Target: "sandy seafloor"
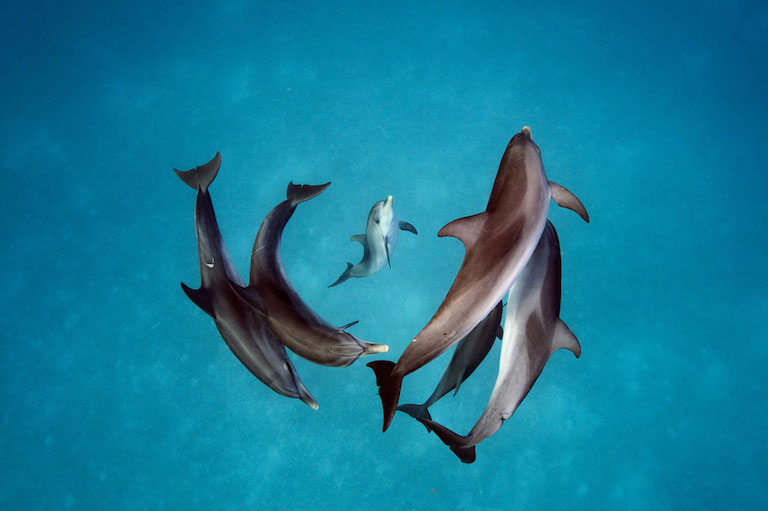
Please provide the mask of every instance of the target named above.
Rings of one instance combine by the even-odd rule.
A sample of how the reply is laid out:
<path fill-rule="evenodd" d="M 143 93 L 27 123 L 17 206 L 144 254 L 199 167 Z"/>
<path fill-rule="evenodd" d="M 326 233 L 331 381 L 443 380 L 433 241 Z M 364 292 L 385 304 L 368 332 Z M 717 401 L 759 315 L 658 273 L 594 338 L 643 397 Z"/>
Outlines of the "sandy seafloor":
<path fill-rule="evenodd" d="M 0 6 L 0 149 L 3 267 L 0 298 L 0 509 L 358 509 L 765 509 L 768 502 L 767 290 L 768 4 L 762 2 L 500 2 L 198 3 L 4 1 Z M 590 211 L 591 225 L 553 204 L 549 215 L 559 231 L 563 254 L 562 316 L 582 343 L 582 358 L 556 352 L 526 401 L 497 434 L 477 447 L 477 463 L 465 466 L 432 434 L 401 413 L 385 435 L 373 375 L 362 360 L 343 370 L 294 359 L 301 376 L 320 404 L 318 412 L 269 390 L 239 364 L 205 315 L 183 296 L 178 283 L 200 284 L 193 220 L 194 194 L 171 172 L 204 163 L 221 150 L 224 164 L 211 192 L 227 247 L 244 276 L 258 222 L 284 197 L 286 183 L 334 182 L 322 196 L 300 206 L 284 233 L 283 250 L 287 274 L 308 303 L 334 325 L 360 320 L 353 332 L 363 339 L 390 344 L 394 360 L 437 309 L 462 262 L 462 244 L 435 234 L 447 221 L 483 211 L 506 143 L 524 125 L 530 125 L 550 179 L 574 190 Z M 417 237 L 402 233 L 389 270 L 327 289 L 360 250 L 348 237 L 362 231 L 371 204 L 393 194 L 398 215 L 420 229 Z M 485 405 L 498 368 L 499 345 L 454 399 L 447 397 L 432 409 L 434 418 L 465 434 Z M 427 398 L 448 359 L 447 354 L 405 380 L 402 403 Z"/>

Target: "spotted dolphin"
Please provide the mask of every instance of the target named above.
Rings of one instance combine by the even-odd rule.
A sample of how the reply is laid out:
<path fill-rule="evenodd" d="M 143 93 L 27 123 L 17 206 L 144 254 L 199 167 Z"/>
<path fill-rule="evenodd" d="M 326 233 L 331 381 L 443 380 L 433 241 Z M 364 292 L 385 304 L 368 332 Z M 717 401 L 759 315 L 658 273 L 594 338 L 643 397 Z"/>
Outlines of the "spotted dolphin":
<path fill-rule="evenodd" d="M 298 204 L 314 198 L 325 190 L 331 183 L 315 186 L 289 183 L 287 190 L 287 199 L 271 210 L 261 224 L 254 243 L 251 258 L 249 287 L 244 288 L 236 282 L 232 282 L 232 288 L 263 316 L 271 329 L 279 340 L 294 353 L 317 364 L 340 367 L 348 366 L 361 356 L 388 351 L 388 346 L 362 341 L 344 330 L 356 322 L 340 327 L 334 327 L 312 310 L 301 298 L 288 279 L 282 263 L 281 250 L 282 233 Z"/>
<path fill-rule="evenodd" d="M 234 266 L 224 244 L 217 222 L 208 188 L 218 173 L 221 161 L 220 152 L 208 163 L 188 171 L 174 170 L 183 181 L 197 191 L 195 218 L 201 277 L 201 288 L 194 290 L 182 283 L 182 289 L 195 304 L 212 317 L 221 335 L 230 349 L 245 367 L 256 377 L 279 394 L 300 399 L 313 409 L 318 409 L 318 404 L 303 384 L 287 354 L 285 347 L 278 341 L 261 316 L 230 289 L 230 280 L 243 286 L 243 281 Z"/>
<path fill-rule="evenodd" d="M 432 428 L 442 441 L 466 464 L 475 461 L 475 446 L 498 431 L 505 420 L 509 419 L 529 392 L 551 355 L 558 349 L 565 348 L 580 356 L 581 350 L 579 342 L 563 321 L 559 318 L 561 293 L 561 261 L 558 237 L 552 224 L 547 222 L 546 228 L 534 253 L 518 279 L 509 291 L 498 376 L 487 407 L 473 428 L 466 436 L 462 436 L 425 417 L 417 418 L 428 428 Z"/>
<path fill-rule="evenodd" d="M 494 343 L 496 338 L 502 338 L 503 330 L 500 324 L 502 317 L 503 305 L 500 301 L 495 308 L 465 337 L 457 343 L 454 353 L 435 390 L 424 404 L 406 404 L 399 406 L 397 410 L 405 412 L 415 418 L 423 417 L 431 420 L 428 408 L 434 404 L 449 392 L 455 389 L 454 396 L 458 393 L 459 387 L 474 371 L 487 355 Z"/>
<path fill-rule="evenodd" d="M 388 196 L 386 200 L 376 202 L 368 214 L 365 234 L 358 234 L 351 237 L 351 241 L 357 241 L 363 245 L 364 253 L 362 260 L 355 265 L 348 263 L 345 271 L 330 287 L 337 286 L 352 277 L 360 278 L 369 276 L 379 271 L 387 264 L 391 265 L 390 259 L 398 239 L 398 231 L 403 230 L 418 234 L 414 226 L 410 223 L 398 220 L 394 212 L 392 196 Z"/>
<path fill-rule="evenodd" d="M 451 236 L 462 240 L 466 251 L 462 265 L 449 291 L 434 316 L 403 352 L 396 364 L 389 361 L 376 361 L 368 364 L 375 372 L 384 414 L 383 431 L 387 429 L 393 418 L 399 398 L 403 378 L 437 357 L 464 336 L 491 311 L 513 284 L 533 252 L 543 232 L 551 198 L 559 205 L 576 211 L 585 221 L 589 221 L 586 210 L 578 198 L 565 188 L 547 180 L 539 148 L 532 140 L 530 128 L 526 126 L 511 139 L 502 158 L 485 212 L 452 221 L 439 231 L 438 236 Z"/>

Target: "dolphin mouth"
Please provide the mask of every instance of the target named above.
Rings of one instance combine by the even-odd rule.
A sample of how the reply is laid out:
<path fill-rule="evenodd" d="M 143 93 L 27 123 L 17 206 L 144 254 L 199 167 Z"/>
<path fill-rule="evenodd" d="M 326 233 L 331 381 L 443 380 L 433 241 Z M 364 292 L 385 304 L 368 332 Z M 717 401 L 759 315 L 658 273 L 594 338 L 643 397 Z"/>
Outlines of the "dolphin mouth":
<path fill-rule="evenodd" d="M 394 196 L 390 195 L 386 198 L 385 203 L 385 205 L 390 206 L 392 205 L 393 201 L 393 197 Z"/>
<path fill-rule="evenodd" d="M 532 133 L 530 127 L 526 125 L 525 127 L 524 125 L 520 133 L 523 135 L 529 137 L 527 138 L 532 138 Z"/>

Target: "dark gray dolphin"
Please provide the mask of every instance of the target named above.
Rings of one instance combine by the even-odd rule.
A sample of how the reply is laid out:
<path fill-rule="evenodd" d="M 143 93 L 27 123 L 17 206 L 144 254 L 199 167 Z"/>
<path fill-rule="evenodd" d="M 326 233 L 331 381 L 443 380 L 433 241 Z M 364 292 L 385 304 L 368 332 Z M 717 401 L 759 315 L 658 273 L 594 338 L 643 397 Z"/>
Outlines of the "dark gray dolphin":
<path fill-rule="evenodd" d="M 360 242 L 365 250 L 362 260 L 357 264 L 347 263 L 347 268 L 337 281 L 328 287 L 337 286 L 352 277 L 360 278 L 369 276 L 379 271 L 387 264 L 391 266 L 390 259 L 398 239 L 398 230 L 403 230 L 418 234 L 414 226 L 410 223 L 398 220 L 393 210 L 393 196 L 388 196 L 386 200 L 376 202 L 370 211 L 367 220 L 366 233 L 352 236 L 350 240 Z"/>
<path fill-rule="evenodd" d="M 213 319 L 221 335 L 230 349 L 246 368 L 256 377 L 279 394 L 300 399 L 313 409 L 318 409 L 318 404 L 301 381 L 282 344 L 278 341 L 261 316 L 231 290 L 229 282 L 243 283 L 228 254 L 218 226 L 208 188 L 219 170 L 221 159 L 218 152 L 209 163 L 184 172 L 174 169 L 177 174 L 184 182 L 197 191 L 195 222 L 201 274 L 201 287 L 195 291 L 182 283 L 182 288 L 189 298 Z"/>
<path fill-rule="evenodd" d="M 561 261 L 559 244 L 556 232 L 551 223 L 547 221 L 547 226 L 533 255 L 509 293 L 498 376 L 487 407 L 473 428 L 466 436 L 462 436 L 427 418 L 418 419 L 440 437 L 463 462 L 470 463 L 475 460 L 475 445 L 494 434 L 502 425 L 503 421 L 509 419 L 529 392 L 553 352 L 562 348 L 570 350 L 579 358 L 581 351 L 580 344 L 565 323 L 559 318 L 561 295 Z"/>
<path fill-rule="evenodd" d="M 266 318 L 267 323 L 278 339 L 296 354 L 317 364 L 340 367 L 348 366 L 361 356 L 388 351 L 388 346 L 362 341 L 344 330 L 356 322 L 340 327 L 334 327 L 314 312 L 300 297 L 288 279 L 282 263 L 280 244 L 283 230 L 299 204 L 315 197 L 324 191 L 331 183 L 314 186 L 289 183 L 287 190 L 287 199 L 271 210 L 261 224 L 254 243 L 251 259 L 250 284 L 246 289 L 234 281 L 232 288 Z"/>
<path fill-rule="evenodd" d="M 539 149 L 532 139 L 530 129 L 526 126 L 511 139 L 502 158 L 485 212 L 452 221 L 439 231 L 438 236 L 453 236 L 464 242 L 466 253 L 462 265 L 448 293 L 432 319 L 412 341 L 395 364 L 388 361 L 378 361 L 367 364 L 375 371 L 384 413 L 384 432 L 388 427 L 395 413 L 403 378 L 437 357 L 464 336 L 485 317 L 511 287 L 533 252 L 544 228 L 551 198 L 560 206 L 574 210 L 587 222 L 589 217 L 582 203 L 565 188 L 547 180 Z"/>
<path fill-rule="evenodd" d="M 435 390 L 424 404 L 406 404 L 399 406 L 397 410 L 405 412 L 417 419 L 421 417 L 432 419 L 427 409 L 455 388 L 454 396 L 456 395 L 462 382 L 470 376 L 486 356 L 497 338 L 502 338 L 503 330 L 500 324 L 502 316 L 503 305 L 500 301 L 486 318 L 477 325 L 468 335 L 458 342 L 453 355 Z"/>

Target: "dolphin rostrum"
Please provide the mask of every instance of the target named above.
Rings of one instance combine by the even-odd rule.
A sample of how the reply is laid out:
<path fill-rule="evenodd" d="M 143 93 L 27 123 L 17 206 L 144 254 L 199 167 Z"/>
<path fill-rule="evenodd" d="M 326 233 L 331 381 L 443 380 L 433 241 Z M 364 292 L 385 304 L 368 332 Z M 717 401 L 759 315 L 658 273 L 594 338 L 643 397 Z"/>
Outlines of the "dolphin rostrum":
<path fill-rule="evenodd" d="M 263 316 L 271 329 L 282 343 L 296 354 L 317 364 L 340 367 L 348 366 L 361 356 L 388 351 L 388 346 L 362 341 L 344 330 L 357 322 L 340 327 L 332 326 L 312 310 L 301 298 L 288 279 L 282 263 L 280 244 L 283 230 L 299 204 L 315 197 L 324 191 L 331 183 L 314 186 L 289 183 L 287 190 L 287 199 L 271 210 L 262 222 L 255 240 L 251 257 L 250 284 L 246 289 L 234 281 L 232 288 Z"/>
<path fill-rule="evenodd" d="M 466 253 L 460 269 L 448 293 L 432 319 L 412 341 L 395 364 L 389 361 L 378 361 L 367 364 L 375 371 L 384 413 L 383 431 L 387 429 L 395 413 L 403 378 L 437 357 L 464 336 L 491 311 L 513 284 L 533 252 L 544 228 L 551 198 L 559 205 L 574 210 L 588 223 L 588 215 L 583 205 L 568 189 L 547 180 L 539 149 L 532 139 L 530 128 L 526 126 L 511 139 L 502 158 L 485 212 L 452 221 L 439 231 L 438 236 L 453 236 L 464 242 Z"/>
<path fill-rule="evenodd" d="M 569 349 L 579 358 L 581 351 L 580 344 L 565 323 L 559 319 L 561 291 L 561 267 L 560 248 L 556 232 L 551 223 L 547 221 L 547 226 L 533 255 L 520 276 L 510 290 L 507 307 L 498 376 L 487 407 L 473 428 L 466 436 L 462 436 L 427 418 L 417 418 L 428 428 L 432 428 L 442 441 L 466 464 L 475 461 L 475 445 L 494 434 L 502 425 L 503 421 L 509 419 L 529 392 L 553 352 L 561 348 Z"/>
<path fill-rule="evenodd" d="M 388 196 L 386 200 L 376 202 L 370 211 L 368 216 L 365 234 L 358 234 L 351 237 L 351 241 L 356 241 L 362 244 L 364 249 L 363 259 L 357 264 L 347 263 L 347 268 L 343 273 L 330 287 L 337 286 L 352 277 L 360 278 L 369 276 L 379 271 L 387 264 L 391 265 L 390 258 L 397 242 L 399 229 L 418 234 L 414 226 L 410 223 L 398 220 L 393 210 L 393 196 Z"/>
<path fill-rule="evenodd" d="M 494 343 L 496 338 L 502 338 L 503 330 L 500 324 L 502 317 L 503 305 L 500 301 L 486 318 L 482 321 L 465 337 L 457 343 L 454 353 L 441 379 L 431 396 L 422 404 L 406 404 L 399 406 L 397 410 L 405 412 L 415 418 L 422 417 L 432 419 L 427 409 L 455 388 L 454 397 L 458 391 L 461 383 L 469 377 L 487 355 Z"/>
<path fill-rule="evenodd" d="M 208 188 L 218 173 L 221 161 L 220 152 L 208 163 L 185 172 L 173 169 L 184 182 L 197 191 L 195 222 L 198 245 L 201 277 L 201 288 L 194 290 L 182 283 L 183 290 L 194 303 L 213 318 L 218 330 L 228 346 L 240 361 L 252 374 L 279 394 L 300 399 L 313 409 L 318 409 L 318 404 L 301 381 L 283 345 L 278 341 L 261 316 L 230 289 L 230 281 L 242 284 L 242 279 L 233 264 L 224 244 L 217 222 Z"/>

